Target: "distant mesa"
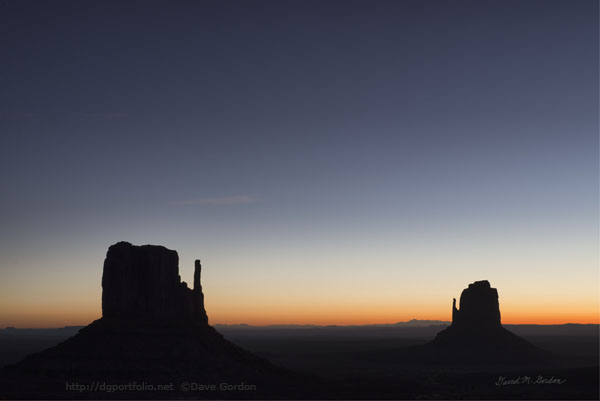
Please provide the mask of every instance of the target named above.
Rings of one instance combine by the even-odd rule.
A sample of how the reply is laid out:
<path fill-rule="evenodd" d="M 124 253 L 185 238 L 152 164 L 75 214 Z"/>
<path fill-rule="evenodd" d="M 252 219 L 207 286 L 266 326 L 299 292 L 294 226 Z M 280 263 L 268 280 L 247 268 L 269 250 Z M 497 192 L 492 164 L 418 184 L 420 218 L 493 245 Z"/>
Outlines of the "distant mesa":
<path fill-rule="evenodd" d="M 437 335 L 426 347 L 430 351 L 437 357 L 442 359 L 450 358 L 456 361 L 479 361 L 484 360 L 495 361 L 502 360 L 527 359 L 542 356 L 543 352 L 527 341 L 502 327 L 497 289 L 491 287 L 490 283 L 485 280 L 472 283 L 461 293 L 459 308 L 456 307 L 456 299 L 453 300 L 452 311 L 452 324 Z"/>
<path fill-rule="evenodd" d="M 460 299 L 460 309 L 456 309 L 456 299 L 453 299 L 452 316 L 452 326 L 459 327 L 484 328 L 496 328 L 501 327 L 501 320 L 497 289 L 491 287 L 489 281 L 478 281 L 469 285 L 467 289 L 463 290 Z"/>

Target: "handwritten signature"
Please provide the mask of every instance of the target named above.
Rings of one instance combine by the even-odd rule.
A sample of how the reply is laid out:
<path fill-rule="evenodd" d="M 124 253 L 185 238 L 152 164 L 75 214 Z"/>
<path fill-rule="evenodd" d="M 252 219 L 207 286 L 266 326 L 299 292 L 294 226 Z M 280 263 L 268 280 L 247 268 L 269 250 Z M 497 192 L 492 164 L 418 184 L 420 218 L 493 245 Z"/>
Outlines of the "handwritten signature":
<path fill-rule="evenodd" d="M 499 376 L 495 384 L 496 386 L 517 385 L 530 385 L 553 384 L 563 384 L 568 380 L 564 379 L 556 378 L 553 376 L 549 378 L 539 375 L 535 378 L 528 376 L 520 376 L 512 378 L 508 378 L 503 376 Z"/>

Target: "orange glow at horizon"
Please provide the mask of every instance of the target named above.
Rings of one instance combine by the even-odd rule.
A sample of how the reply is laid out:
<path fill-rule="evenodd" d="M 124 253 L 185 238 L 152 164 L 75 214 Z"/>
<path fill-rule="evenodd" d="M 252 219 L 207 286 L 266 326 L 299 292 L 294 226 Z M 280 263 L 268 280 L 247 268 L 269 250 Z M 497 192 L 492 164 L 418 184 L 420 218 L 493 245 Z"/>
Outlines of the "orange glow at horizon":
<path fill-rule="evenodd" d="M 412 320 L 430 320 L 451 321 L 450 309 L 443 311 L 422 308 L 409 313 L 398 313 L 391 308 L 382 310 L 325 308 L 300 310 L 295 308 L 285 309 L 277 309 L 273 308 L 269 310 L 258 308 L 251 310 L 238 310 L 216 306 L 207 308 L 210 324 L 284 325 L 288 324 L 307 325 L 345 325 L 390 324 Z M 18 311 L 2 311 L 0 319 L 0 327 L 43 328 L 86 325 L 101 317 L 101 311 L 96 308 L 78 308 L 74 306 L 70 308 L 51 309 L 51 307 L 29 308 Z M 600 324 L 600 314 L 593 308 L 582 308 L 575 312 L 564 310 L 555 310 L 550 312 L 546 310 L 528 310 L 507 308 L 501 309 L 502 324 L 541 324 L 545 325 L 573 323 L 586 324 Z"/>

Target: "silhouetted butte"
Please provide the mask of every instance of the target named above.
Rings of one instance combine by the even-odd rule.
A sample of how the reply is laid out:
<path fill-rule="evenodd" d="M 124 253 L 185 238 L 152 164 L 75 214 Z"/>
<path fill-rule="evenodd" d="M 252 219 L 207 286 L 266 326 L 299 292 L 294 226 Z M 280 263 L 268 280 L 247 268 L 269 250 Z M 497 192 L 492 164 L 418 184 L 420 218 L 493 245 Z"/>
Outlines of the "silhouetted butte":
<path fill-rule="evenodd" d="M 467 361 L 486 361 L 495 362 L 503 360 L 508 361 L 534 359 L 541 357 L 544 353 L 529 342 L 502 327 L 497 289 L 491 287 L 489 281 L 476 281 L 461 292 L 459 310 L 456 306 L 456 299 L 453 300 L 452 313 L 452 324 L 436 335 L 433 341 L 426 345 L 426 349 L 431 352 L 439 359 L 450 359 L 456 362 Z"/>
<path fill-rule="evenodd" d="M 208 323 L 200 279 L 201 268 L 199 260 L 195 263 L 194 286 L 192 290 L 180 279 L 177 252 L 161 246 L 135 246 L 126 242 L 120 242 L 109 247 L 104 264 L 102 282 L 102 317 L 79 331 L 76 335 L 53 347 L 29 357 L 5 370 L 10 388 L 5 394 L 22 397 L 29 392 L 33 394 L 50 393 L 59 394 L 61 398 L 78 394 L 65 392 L 65 381 L 78 381 L 82 382 L 104 380 L 110 383 L 137 382 L 155 383 L 174 382 L 176 386 L 183 381 L 217 385 L 217 392 L 198 394 L 196 396 L 213 397 L 220 395 L 219 383 L 244 383 L 256 386 L 256 390 L 232 394 L 237 398 L 249 398 L 275 396 L 284 388 L 288 392 L 298 384 L 298 377 L 290 372 L 276 367 L 269 362 L 229 342 Z M 125 393 L 127 397 L 140 398 L 149 393 Z"/>

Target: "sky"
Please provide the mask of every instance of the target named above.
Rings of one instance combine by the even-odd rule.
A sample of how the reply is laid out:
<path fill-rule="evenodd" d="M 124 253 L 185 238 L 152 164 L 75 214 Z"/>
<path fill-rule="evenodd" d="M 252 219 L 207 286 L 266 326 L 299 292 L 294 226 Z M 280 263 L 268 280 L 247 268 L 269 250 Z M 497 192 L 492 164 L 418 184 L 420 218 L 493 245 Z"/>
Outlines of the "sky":
<path fill-rule="evenodd" d="M 87 324 L 101 316 L 101 274 L 107 247 L 122 240 L 137 244 L 160 244 L 179 252 L 181 277 L 191 284 L 194 259 L 202 259 L 205 300 L 210 323 L 289 324 L 367 324 L 422 319 L 451 320 L 452 299 L 472 282 L 485 279 L 498 289 L 503 323 L 599 323 L 599 291 L 598 2 L 585 0 L 363 1 L 30 1 L 2 0 L 0 8 L 0 327 L 55 327 Z"/>

